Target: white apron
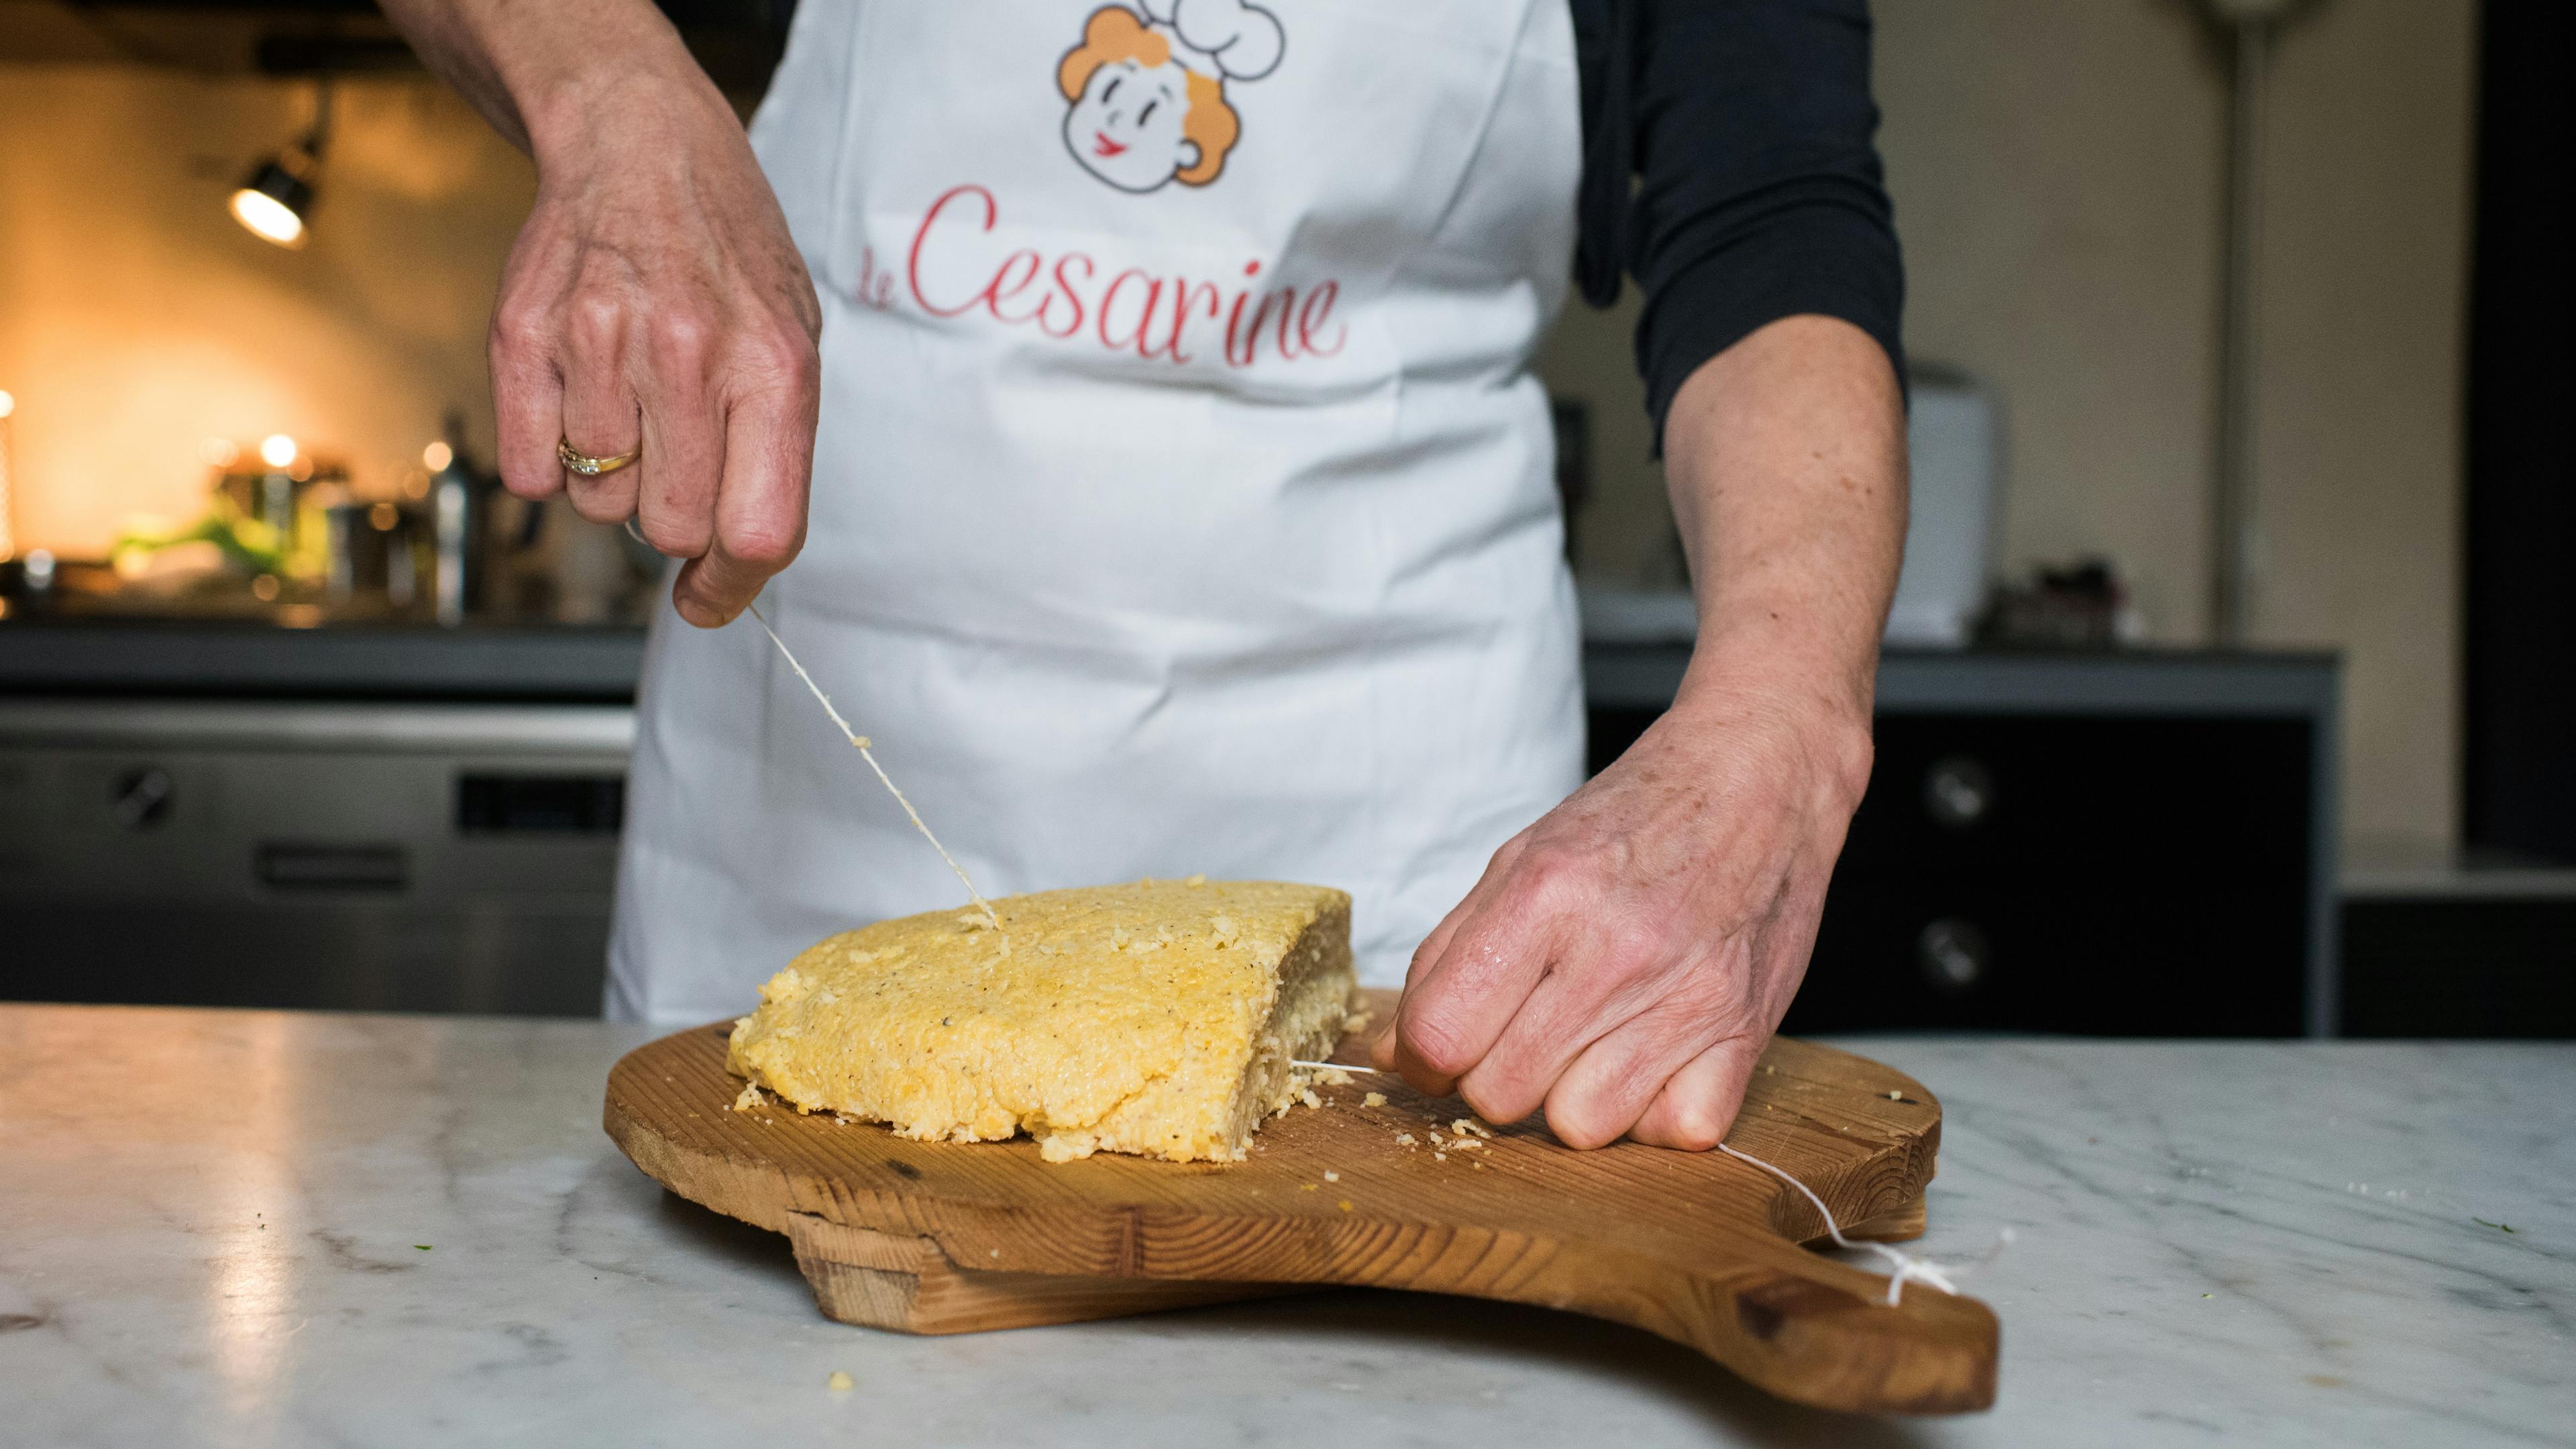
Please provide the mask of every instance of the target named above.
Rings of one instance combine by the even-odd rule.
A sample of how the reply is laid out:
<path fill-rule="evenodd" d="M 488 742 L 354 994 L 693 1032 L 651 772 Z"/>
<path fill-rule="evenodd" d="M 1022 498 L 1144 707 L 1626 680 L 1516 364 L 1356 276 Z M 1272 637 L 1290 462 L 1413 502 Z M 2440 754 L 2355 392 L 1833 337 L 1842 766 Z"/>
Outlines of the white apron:
<path fill-rule="evenodd" d="M 1581 780 L 1577 631 L 1562 551 L 1547 405 L 1527 363 L 1567 278 L 1580 150 L 1572 31 L 1563 0 L 1140 0 L 1121 6 L 807 0 L 752 139 L 822 293 L 822 403 L 807 546 L 763 598 L 772 621 L 988 894 L 1178 875 L 1291 879 L 1350 889 L 1363 978 L 1398 983 L 1412 948 L 1474 882 L 1491 852 Z M 871 919 L 962 903 L 962 890 L 748 620 L 707 633 L 663 609 L 651 628 L 612 950 L 611 1014 L 677 1022 L 740 1012 L 796 950 Z"/>

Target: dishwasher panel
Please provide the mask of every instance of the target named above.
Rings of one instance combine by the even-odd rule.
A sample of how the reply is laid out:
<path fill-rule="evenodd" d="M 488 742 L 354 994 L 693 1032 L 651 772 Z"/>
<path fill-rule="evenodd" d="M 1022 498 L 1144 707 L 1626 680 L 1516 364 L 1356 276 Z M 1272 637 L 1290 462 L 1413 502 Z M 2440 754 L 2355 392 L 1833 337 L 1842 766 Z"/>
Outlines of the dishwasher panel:
<path fill-rule="evenodd" d="M 625 706 L 0 699 L 0 976 L 0 999 L 593 1015 L 601 1008 L 609 911 L 633 717 Z"/>

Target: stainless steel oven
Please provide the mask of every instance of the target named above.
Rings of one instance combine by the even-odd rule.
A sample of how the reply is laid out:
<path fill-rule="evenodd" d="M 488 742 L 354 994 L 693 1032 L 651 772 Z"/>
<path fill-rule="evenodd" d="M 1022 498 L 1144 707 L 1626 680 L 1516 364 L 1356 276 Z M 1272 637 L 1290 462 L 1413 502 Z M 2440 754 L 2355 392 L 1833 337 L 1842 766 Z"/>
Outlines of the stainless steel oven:
<path fill-rule="evenodd" d="M 634 712 L 618 704 L 52 698 L 0 697 L 0 998 L 588 1015 L 601 1009 L 608 915 Z"/>

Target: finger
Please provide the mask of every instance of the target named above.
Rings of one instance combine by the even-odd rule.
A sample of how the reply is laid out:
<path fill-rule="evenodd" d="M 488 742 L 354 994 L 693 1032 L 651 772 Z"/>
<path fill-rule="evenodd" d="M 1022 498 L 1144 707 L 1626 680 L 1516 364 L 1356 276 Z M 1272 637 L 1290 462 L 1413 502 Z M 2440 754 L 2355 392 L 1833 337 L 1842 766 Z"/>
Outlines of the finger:
<path fill-rule="evenodd" d="M 618 301 L 576 295 L 564 314 L 560 439 L 575 451 L 592 457 L 612 457 L 636 451 L 641 442 L 641 410 L 628 373 L 626 311 Z M 578 515 L 595 523 L 619 523 L 635 514 L 638 472 L 631 466 L 595 477 L 569 472 L 566 480 L 570 502 Z"/>
<path fill-rule="evenodd" d="M 1585 1149 L 1602 1146 L 1632 1132 L 1676 1077 L 1739 1034 L 1732 1024 L 1721 1025 L 1700 1005 L 1666 1007 L 1659 1005 L 1593 1042 L 1564 1072 L 1546 1095 L 1546 1119 L 1552 1132 L 1569 1146 Z M 1710 1126 L 1709 1096 L 1685 1093 L 1675 1099 L 1682 1110 L 1661 1144 L 1699 1149 L 1713 1144 L 1732 1116 L 1732 1103 Z M 1704 1129 L 1717 1134 L 1698 1141 L 1684 1131 Z"/>
<path fill-rule="evenodd" d="M 531 500 L 548 498 L 563 490 L 565 475 L 556 452 L 562 420 L 562 388 L 556 360 L 557 331 L 542 310 L 514 298 L 498 304 L 486 346 L 493 380 L 497 436 L 497 463 L 504 485 L 517 496 Z"/>
<path fill-rule="evenodd" d="M 1525 846 L 1532 830 L 1525 829 L 1496 850 L 1475 886 L 1459 904 L 1451 909 L 1418 946 L 1409 960 L 1405 995 L 1400 998 L 1394 1014 L 1371 1044 L 1371 1062 L 1381 1070 L 1394 1070 L 1403 1010 L 1415 983 L 1420 980 L 1445 949 L 1459 927 L 1499 891 L 1511 865 Z"/>
<path fill-rule="evenodd" d="M 711 327 L 676 307 L 655 316 L 643 353 L 634 360 L 637 398 L 641 406 L 641 457 L 629 471 L 636 473 L 636 524 L 645 541 L 665 557 L 696 558 L 706 553 L 715 538 L 715 513 L 725 455 L 722 418 L 716 410 L 710 385 L 708 347 Z"/>
<path fill-rule="evenodd" d="M 1669 1078 L 1627 1134 L 1635 1140 L 1653 1145 L 1692 1151 L 1706 1151 L 1722 1141 L 1739 1113 L 1752 1074 L 1766 1041 L 1748 1036 L 1734 1036 L 1713 1044 Z"/>
<path fill-rule="evenodd" d="M 767 580 L 793 560 L 804 538 L 817 406 L 810 347 L 803 363 L 792 364 L 787 377 L 767 377 L 728 411 L 714 532 L 706 552 L 683 566 L 674 585 L 673 602 L 682 619 L 701 627 L 718 627 L 731 621 L 758 593 Z"/>
<path fill-rule="evenodd" d="M 1456 1091 L 1488 1121 L 1514 1122 L 1538 1109 L 1568 1068 L 1592 1045 L 1649 1009 L 1678 973 L 1660 969 L 1651 956 L 1656 947 L 1642 939 L 1622 940 L 1616 931 L 1587 930 L 1572 946 L 1574 954 L 1538 980 L 1488 1052 L 1457 1082 Z"/>
<path fill-rule="evenodd" d="M 1572 889 L 1563 870 L 1543 864 L 1536 848 L 1524 848 L 1496 892 L 1457 929 L 1433 964 L 1411 985 L 1397 1026 L 1396 1069 L 1419 1090 L 1444 1095 L 1485 1056 L 1538 982 L 1556 961 L 1572 920 L 1564 907 Z"/>

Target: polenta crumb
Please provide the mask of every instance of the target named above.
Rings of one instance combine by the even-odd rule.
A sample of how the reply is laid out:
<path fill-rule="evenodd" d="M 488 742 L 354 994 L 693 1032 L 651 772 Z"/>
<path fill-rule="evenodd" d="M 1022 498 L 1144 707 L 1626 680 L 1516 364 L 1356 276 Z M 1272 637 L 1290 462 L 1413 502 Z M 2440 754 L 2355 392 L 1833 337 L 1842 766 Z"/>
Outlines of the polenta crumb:
<path fill-rule="evenodd" d="M 1385 1105 L 1388 1099 L 1383 1093 L 1372 1091 L 1366 1094 L 1363 1099 L 1363 1106 L 1373 1108 Z"/>

